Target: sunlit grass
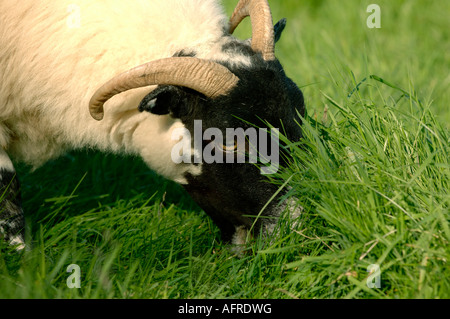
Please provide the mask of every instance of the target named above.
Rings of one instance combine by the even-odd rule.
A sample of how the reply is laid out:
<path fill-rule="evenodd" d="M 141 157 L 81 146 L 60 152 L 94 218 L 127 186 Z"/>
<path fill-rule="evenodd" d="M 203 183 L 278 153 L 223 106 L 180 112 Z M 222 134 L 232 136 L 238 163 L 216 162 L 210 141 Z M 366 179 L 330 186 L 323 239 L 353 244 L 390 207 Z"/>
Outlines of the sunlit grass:
<path fill-rule="evenodd" d="M 370 30 L 365 24 L 368 1 L 271 1 L 275 20 L 288 17 L 288 25 L 277 47 L 277 54 L 290 76 L 301 86 L 306 98 L 308 114 L 304 121 L 304 139 L 291 145 L 292 165 L 273 178 L 280 186 L 287 181 L 291 194 L 304 209 L 297 223 L 286 218 L 280 221 L 277 236 L 266 241 L 257 238 L 244 258 L 236 258 L 220 240 L 219 230 L 180 187 L 153 174 L 139 159 L 118 157 L 92 152 L 72 153 L 33 172 L 24 167 L 18 169 L 22 184 L 29 250 L 18 254 L 0 242 L 0 297 L 5 298 L 449 298 L 450 292 L 448 273 L 450 230 L 449 107 L 450 23 L 446 14 L 450 1 L 377 1 L 382 10 L 382 29 Z M 81 268 L 81 289 L 68 289 L 66 267 L 75 263 Z M 368 266 L 378 264 L 381 270 L 381 288 L 367 288 Z M 250 36 L 249 21 L 237 32 L 240 37 Z M 236 1 L 226 0 L 227 12 L 231 13 Z"/>

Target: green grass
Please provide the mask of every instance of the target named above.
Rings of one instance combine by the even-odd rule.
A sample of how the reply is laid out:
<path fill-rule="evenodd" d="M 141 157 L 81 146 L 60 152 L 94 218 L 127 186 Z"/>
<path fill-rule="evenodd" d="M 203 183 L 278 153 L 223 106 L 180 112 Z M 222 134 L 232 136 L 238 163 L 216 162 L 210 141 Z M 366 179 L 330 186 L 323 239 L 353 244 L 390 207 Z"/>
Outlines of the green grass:
<path fill-rule="evenodd" d="M 291 146 L 292 164 L 275 176 L 273 182 L 280 184 L 287 182 L 304 211 L 296 225 L 288 219 L 280 220 L 278 234 L 267 243 L 260 239 L 251 244 L 249 254 L 239 260 L 221 243 L 218 229 L 187 195 L 182 188 L 155 175 L 139 159 L 118 157 L 92 152 L 72 153 L 33 172 L 24 167 L 18 169 L 23 186 L 24 207 L 28 223 L 27 240 L 32 243 L 31 249 L 19 255 L 0 242 L 0 298 L 449 298 L 450 220 L 449 109 L 450 22 L 446 15 L 450 10 L 449 1 L 377 1 L 382 10 L 382 29 L 372 31 L 365 26 L 367 1 L 272 1 L 274 19 L 288 17 L 288 26 L 278 46 L 277 54 L 291 76 L 303 88 L 309 112 L 303 127 L 305 139 Z M 81 289 L 68 289 L 66 267 L 75 263 L 81 267 Z M 370 289 L 366 286 L 368 265 L 379 264 L 381 271 L 381 288 Z M 249 34 L 248 21 L 238 33 L 242 38 Z M 230 13 L 235 1 L 226 1 L 227 9 Z"/>

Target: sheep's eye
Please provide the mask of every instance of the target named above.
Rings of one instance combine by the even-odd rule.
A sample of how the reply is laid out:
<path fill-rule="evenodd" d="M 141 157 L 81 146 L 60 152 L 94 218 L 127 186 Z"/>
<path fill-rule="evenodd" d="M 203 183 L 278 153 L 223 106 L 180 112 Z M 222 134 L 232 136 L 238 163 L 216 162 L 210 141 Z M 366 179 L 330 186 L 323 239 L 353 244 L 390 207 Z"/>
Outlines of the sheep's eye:
<path fill-rule="evenodd" d="M 236 137 L 231 141 L 230 142 L 227 138 L 224 142 L 226 143 L 224 144 L 223 144 L 217 141 L 216 144 L 217 148 L 223 152 L 226 153 L 236 153 L 238 149 L 238 140 Z"/>
<path fill-rule="evenodd" d="M 220 145 L 220 148 L 224 151 L 222 152 L 229 153 L 235 153 L 237 151 L 238 145 L 237 146 L 237 141 L 235 141 L 234 144 L 228 145 Z"/>

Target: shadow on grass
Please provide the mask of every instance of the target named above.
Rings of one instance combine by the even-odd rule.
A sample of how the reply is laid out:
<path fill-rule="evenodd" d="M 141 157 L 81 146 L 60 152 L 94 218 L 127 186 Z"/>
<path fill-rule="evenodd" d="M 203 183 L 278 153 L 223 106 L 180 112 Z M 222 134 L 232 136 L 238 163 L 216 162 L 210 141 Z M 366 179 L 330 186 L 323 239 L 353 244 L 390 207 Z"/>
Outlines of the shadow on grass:
<path fill-rule="evenodd" d="M 96 208 L 107 206 L 115 206 L 118 201 L 148 201 L 147 205 L 152 205 L 158 202 L 167 207 L 173 205 L 180 209 L 198 213 L 202 211 L 180 185 L 167 180 L 153 172 L 138 157 L 126 157 L 91 151 L 80 151 L 70 153 L 58 159 L 48 163 L 34 171 L 23 165 L 18 165 L 17 170 L 22 188 L 22 200 L 26 218 L 31 226 L 34 234 L 39 221 L 49 219 L 48 214 L 59 215 L 50 217 L 55 221 L 62 220 L 66 216 L 75 216 Z"/>

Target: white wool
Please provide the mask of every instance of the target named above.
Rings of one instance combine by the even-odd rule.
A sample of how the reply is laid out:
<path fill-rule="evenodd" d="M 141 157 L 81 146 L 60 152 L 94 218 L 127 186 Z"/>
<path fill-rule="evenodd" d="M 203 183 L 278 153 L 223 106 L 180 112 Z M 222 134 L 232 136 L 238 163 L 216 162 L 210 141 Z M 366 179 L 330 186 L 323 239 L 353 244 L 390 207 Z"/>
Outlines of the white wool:
<path fill-rule="evenodd" d="M 4 151 L 4 150 L 0 148 L 0 168 L 4 170 L 6 170 L 10 172 L 14 172 L 15 170 L 13 164 L 8 156 Z M 2 178 L 2 177 L 0 174 L 0 182 Z"/>
<path fill-rule="evenodd" d="M 181 50 L 196 49 L 200 57 L 210 58 L 223 40 L 223 33 L 228 21 L 221 6 L 214 0 L 104 0 L 100 1 L 88 0 L 31 0 L 27 1 L 1 0 L 0 8 L 0 145 L 14 159 L 28 163 L 36 167 L 68 150 L 87 147 L 107 151 L 141 155 L 150 167 L 165 177 L 183 183 L 183 172 L 199 173 L 200 168 L 184 165 L 177 166 L 170 161 L 170 148 L 175 142 L 170 140 L 172 130 L 181 124 L 165 116 L 156 116 L 136 111 L 139 103 L 154 87 L 143 88 L 129 91 L 116 96 L 105 104 L 105 118 L 100 123 L 92 119 L 88 111 L 89 99 L 99 87 L 117 74 L 152 60 L 169 57 Z"/>

